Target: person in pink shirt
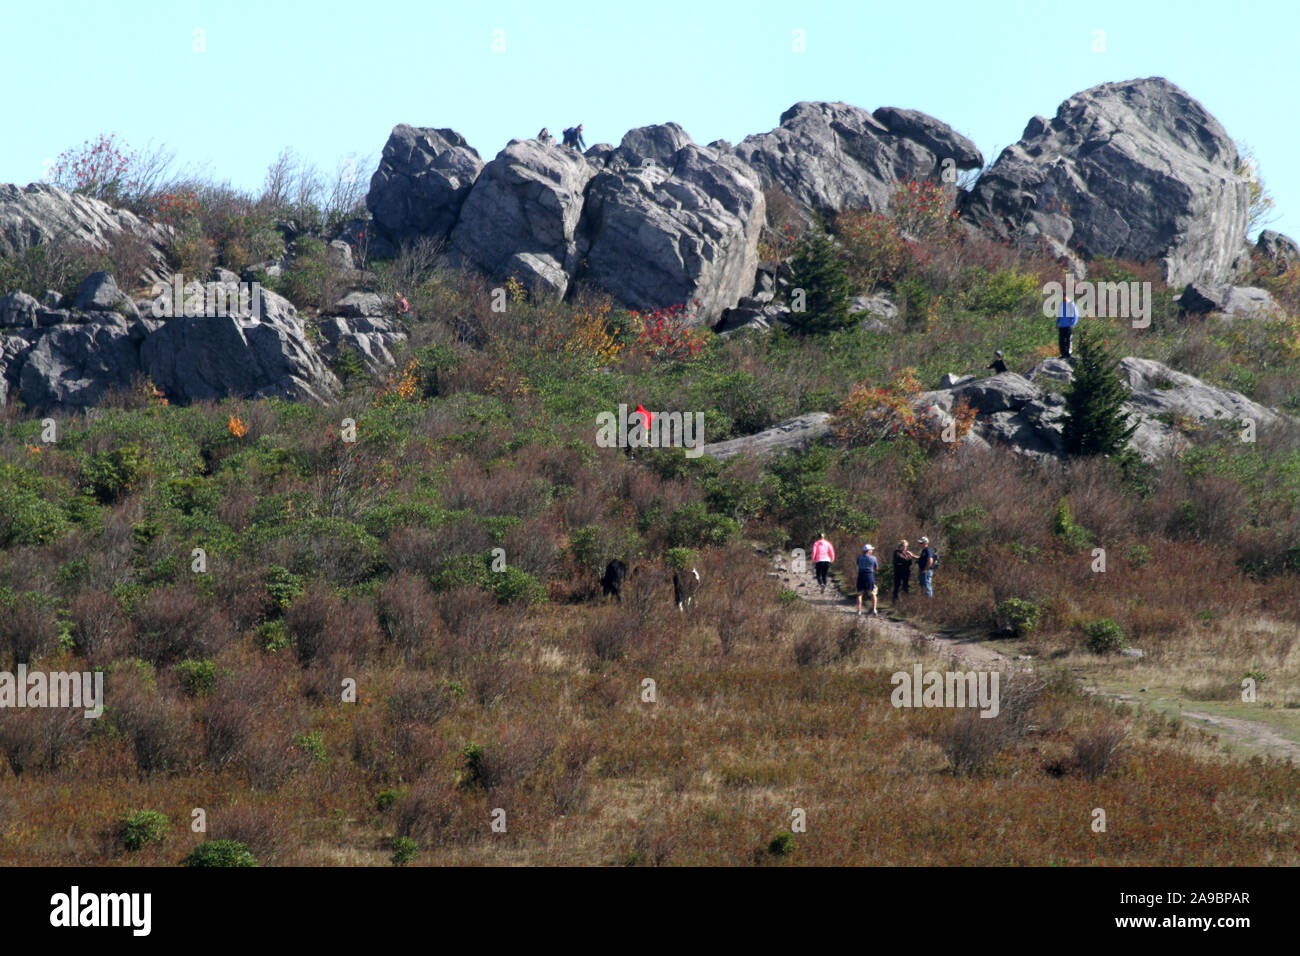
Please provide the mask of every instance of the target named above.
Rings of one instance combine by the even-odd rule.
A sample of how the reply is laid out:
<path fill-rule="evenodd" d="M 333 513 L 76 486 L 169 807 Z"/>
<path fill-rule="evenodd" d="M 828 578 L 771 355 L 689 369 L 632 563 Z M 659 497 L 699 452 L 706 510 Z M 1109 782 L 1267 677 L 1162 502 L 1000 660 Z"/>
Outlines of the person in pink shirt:
<path fill-rule="evenodd" d="M 817 581 L 820 586 L 821 593 L 825 592 L 828 580 L 829 568 L 836 558 L 833 546 L 826 538 L 824 534 L 820 534 L 811 549 L 811 558 L 814 563 Z"/>

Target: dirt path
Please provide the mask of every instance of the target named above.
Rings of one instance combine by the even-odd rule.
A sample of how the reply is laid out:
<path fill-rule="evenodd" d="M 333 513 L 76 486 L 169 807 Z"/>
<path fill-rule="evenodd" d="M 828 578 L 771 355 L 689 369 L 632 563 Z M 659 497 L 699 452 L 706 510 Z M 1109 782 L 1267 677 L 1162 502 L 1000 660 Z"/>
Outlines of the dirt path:
<path fill-rule="evenodd" d="M 900 644 L 911 646 L 923 644 L 928 652 L 950 658 L 959 667 L 965 669 L 995 668 L 1000 669 L 1032 668 L 1032 664 L 1019 660 L 973 640 L 928 632 L 901 617 L 899 612 L 906 613 L 910 604 L 927 600 L 914 581 L 912 594 L 901 594 L 898 612 L 892 607 L 891 596 L 881 593 L 878 600 L 880 614 L 868 616 L 869 600 L 864 602 L 864 614 L 857 620 L 866 628 Z M 1222 715 L 1215 715 L 1180 709 L 1179 717 L 1192 726 L 1211 732 L 1251 753 L 1263 753 L 1300 763 L 1300 743 L 1283 736 L 1269 723 Z M 783 586 L 794 591 L 808 604 L 826 613 L 857 615 L 856 596 L 846 596 L 832 576 L 824 593 L 819 589 L 812 563 L 808 562 L 805 572 L 794 572 L 786 559 L 776 563 L 772 572 Z M 1148 702 L 1131 694 L 1107 692 L 1095 687 L 1083 687 L 1084 692 L 1142 707 L 1149 706 Z"/>
<path fill-rule="evenodd" d="M 1017 666 L 1012 658 L 994 649 L 973 641 L 924 631 L 901 617 L 891 605 L 890 596 L 882 593 L 878 601 L 880 613 L 874 616 L 867 614 L 870 609 L 869 599 L 864 602 L 864 614 L 858 621 L 870 630 L 898 643 L 908 645 L 923 641 L 930 653 L 951 658 L 961 667 L 967 669 L 991 668 L 1003 669 Z M 819 589 L 812 563 L 807 561 L 807 571 L 794 573 L 786 560 L 775 571 L 783 586 L 792 590 L 813 607 L 831 613 L 857 615 L 856 596 L 846 596 L 839 588 L 832 575 L 824 595 Z M 928 600 L 918 586 L 908 595 L 900 595 L 900 610 L 905 613 L 909 604 Z"/>

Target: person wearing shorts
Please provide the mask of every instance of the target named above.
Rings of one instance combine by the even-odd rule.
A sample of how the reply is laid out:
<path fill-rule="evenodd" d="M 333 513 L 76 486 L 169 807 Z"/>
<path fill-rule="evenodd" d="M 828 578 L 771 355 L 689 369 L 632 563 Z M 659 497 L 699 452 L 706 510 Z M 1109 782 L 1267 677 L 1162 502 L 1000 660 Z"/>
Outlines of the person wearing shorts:
<path fill-rule="evenodd" d="M 878 614 L 878 589 L 876 581 L 876 572 L 878 568 L 878 560 L 874 555 L 874 545 L 866 544 L 857 559 L 858 570 L 857 587 L 858 616 L 863 613 L 863 596 L 869 593 L 872 599 L 872 607 L 870 614 L 874 615 Z"/>

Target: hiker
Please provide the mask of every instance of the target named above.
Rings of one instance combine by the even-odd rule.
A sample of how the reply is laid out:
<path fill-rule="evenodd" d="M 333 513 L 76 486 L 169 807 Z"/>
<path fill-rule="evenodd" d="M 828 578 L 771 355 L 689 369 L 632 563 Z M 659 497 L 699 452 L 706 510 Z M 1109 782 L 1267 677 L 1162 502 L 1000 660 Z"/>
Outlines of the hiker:
<path fill-rule="evenodd" d="M 928 537 L 922 536 L 918 541 L 924 546 L 918 558 L 918 571 L 919 581 L 928 598 L 933 598 L 933 570 L 937 560 L 936 552 L 930 546 Z"/>
<path fill-rule="evenodd" d="M 878 615 L 877 585 L 875 576 L 878 565 L 878 560 L 874 555 L 874 546 L 868 543 L 863 546 L 863 553 L 857 557 L 858 572 L 857 581 L 857 588 L 858 616 L 862 615 L 863 594 L 870 593 L 872 600 L 871 615 Z"/>
<path fill-rule="evenodd" d="M 825 593 L 828 580 L 829 569 L 835 558 L 835 554 L 833 546 L 827 539 L 824 534 L 820 534 L 811 549 L 811 557 L 815 567 L 816 579 L 820 587 L 820 593 Z"/>
<path fill-rule="evenodd" d="M 995 352 L 995 360 L 985 367 L 992 370 L 995 375 L 1007 372 L 1008 368 L 1003 359 L 1003 353 L 1000 349 Z"/>
<path fill-rule="evenodd" d="M 1057 319 L 1058 335 L 1058 342 L 1060 357 L 1067 360 L 1071 358 L 1072 337 L 1075 326 L 1079 318 L 1079 313 L 1077 307 L 1068 294 L 1063 299 Z"/>
<path fill-rule="evenodd" d="M 552 145 L 554 142 L 554 138 L 547 128 L 542 128 L 537 137 L 538 141 L 544 145 Z"/>
<path fill-rule="evenodd" d="M 920 557 L 908 550 L 908 541 L 904 539 L 899 541 L 893 556 L 893 602 L 897 605 L 900 589 L 905 593 L 910 593 L 910 578 L 912 562 Z"/>
<path fill-rule="evenodd" d="M 409 318 L 410 312 L 410 306 L 408 300 L 399 292 L 395 292 L 394 297 L 395 307 L 399 318 L 404 319 Z"/>
<path fill-rule="evenodd" d="M 586 145 L 582 135 L 583 126 L 581 123 L 574 127 L 568 128 L 563 131 L 563 145 L 568 146 L 580 151 L 586 149 Z"/>

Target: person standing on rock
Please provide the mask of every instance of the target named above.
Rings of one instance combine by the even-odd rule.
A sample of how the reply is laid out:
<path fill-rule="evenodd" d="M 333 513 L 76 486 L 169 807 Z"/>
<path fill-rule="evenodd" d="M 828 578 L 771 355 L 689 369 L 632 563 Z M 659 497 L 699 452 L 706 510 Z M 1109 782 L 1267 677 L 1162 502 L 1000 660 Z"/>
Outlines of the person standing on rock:
<path fill-rule="evenodd" d="M 824 594 L 827 586 L 829 570 L 835 559 L 835 554 L 833 546 L 826 538 L 824 534 L 820 534 L 811 549 L 811 558 L 814 563 L 817 581 L 820 587 L 820 592 Z"/>
<path fill-rule="evenodd" d="M 571 147 L 577 150 L 581 151 L 586 149 L 586 145 L 582 135 L 583 126 L 581 123 L 574 127 L 568 128 L 563 131 L 563 145 Z"/>
<path fill-rule="evenodd" d="M 899 541 L 893 556 L 893 603 L 897 604 L 901 587 L 903 593 L 910 593 L 910 578 L 912 562 L 918 559 L 918 555 L 912 553 L 908 548 L 908 541 L 904 539 Z"/>
<path fill-rule="evenodd" d="M 878 590 L 875 576 L 878 566 L 878 560 L 874 555 L 874 546 L 868 543 L 864 545 L 863 552 L 857 559 L 858 572 L 856 585 L 858 609 L 857 613 L 860 617 L 863 612 L 863 595 L 869 593 L 872 599 L 872 607 L 870 614 L 874 615 L 878 614 Z"/>
<path fill-rule="evenodd" d="M 1072 338 L 1074 328 L 1080 316 L 1077 307 L 1068 294 L 1063 299 L 1057 319 L 1058 335 L 1058 344 L 1061 358 L 1068 360 L 1071 358 Z"/>
<path fill-rule="evenodd" d="M 1007 372 L 1008 368 L 1003 359 L 1003 353 L 1000 349 L 995 352 L 995 360 L 986 367 L 992 370 L 995 375 Z"/>
<path fill-rule="evenodd" d="M 918 558 L 918 570 L 919 582 L 928 598 L 933 598 L 933 570 L 935 563 L 935 552 L 930 546 L 928 537 L 922 536 L 918 541 L 924 546 Z"/>
<path fill-rule="evenodd" d="M 544 145 L 552 145 L 554 142 L 554 138 L 547 128 L 542 128 L 537 137 L 538 141 Z"/>

